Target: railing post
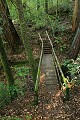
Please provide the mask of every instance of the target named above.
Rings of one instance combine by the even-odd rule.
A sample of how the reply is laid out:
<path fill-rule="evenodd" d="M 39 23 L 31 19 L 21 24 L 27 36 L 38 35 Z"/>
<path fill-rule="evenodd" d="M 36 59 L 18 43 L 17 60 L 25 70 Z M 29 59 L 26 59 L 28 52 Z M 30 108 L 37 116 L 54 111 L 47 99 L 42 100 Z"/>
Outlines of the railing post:
<path fill-rule="evenodd" d="M 38 96 L 39 86 L 40 75 L 41 69 L 40 71 L 41 67 L 40 69 L 41 65 L 41 64 L 43 53 L 43 41 L 39 33 L 38 34 L 42 44 L 41 54 L 40 57 L 38 68 L 37 76 L 35 84 L 35 88 L 34 93 L 35 93 L 34 98 L 34 105 L 38 105 L 38 98 L 39 94 Z"/>
<path fill-rule="evenodd" d="M 68 81 L 67 77 L 66 79 L 62 70 L 59 62 L 55 52 L 54 49 L 52 42 L 49 36 L 47 30 L 46 32 L 47 36 L 49 40 L 52 47 L 52 53 L 54 57 L 55 65 L 56 71 L 58 79 L 58 81 L 60 89 L 63 87 L 63 82 L 65 84 L 66 90 L 64 91 L 63 89 L 64 94 L 64 98 L 65 100 L 69 100 L 69 92 Z M 59 77 L 58 76 L 60 76 L 61 74 L 61 78 Z M 59 78 L 60 78 L 60 79 L 59 80 Z"/>
<path fill-rule="evenodd" d="M 70 95 L 69 92 L 69 88 L 67 86 L 66 91 L 65 100 L 69 100 Z"/>
<path fill-rule="evenodd" d="M 34 105 L 38 105 L 38 91 L 35 91 L 34 100 Z"/>

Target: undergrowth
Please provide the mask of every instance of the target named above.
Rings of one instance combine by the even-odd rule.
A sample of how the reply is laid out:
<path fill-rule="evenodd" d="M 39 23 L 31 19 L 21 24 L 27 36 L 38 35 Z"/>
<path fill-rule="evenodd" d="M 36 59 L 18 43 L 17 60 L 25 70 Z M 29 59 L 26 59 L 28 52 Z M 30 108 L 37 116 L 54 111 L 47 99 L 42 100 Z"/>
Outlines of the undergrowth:
<path fill-rule="evenodd" d="M 48 25 L 48 24 L 47 20 L 46 22 L 47 16 L 52 16 L 56 17 L 56 13 L 57 5 L 58 4 L 58 15 L 59 17 L 62 13 L 69 14 L 67 15 L 71 14 L 72 9 L 71 2 L 73 1 L 69 1 L 65 0 L 65 1 L 58 0 L 58 2 L 57 4 L 57 0 L 52 1 L 54 2 L 49 2 L 48 11 L 49 12 L 46 16 L 45 9 L 44 5 L 45 7 L 45 3 L 44 1 L 40 1 L 40 7 L 37 11 L 37 1 L 35 0 L 34 1 L 32 0 L 25 2 L 27 1 L 23 0 L 23 4 L 25 19 L 27 24 L 31 24 L 35 26 L 35 28 L 46 27 L 44 26 Z M 11 18 L 16 21 L 18 18 L 18 16 L 16 8 L 15 2 L 11 2 L 10 0 L 7 0 L 10 12 Z M 55 22 L 53 18 L 52 20 L 53 24 Z"/>
<path fill-rule="evenodd" d="M 14 72 L 15 76 L 14 75 L 15 79 L 15 84 L 14 88 L 16 91 L 18 95 L 18 98 L 22 96 L 23 96 L 27 89 L 27 84 L 28 76 L 30 71 L 29 67 L 24 66 L 22 67 L 18 67 L 16 66 L 12 68 Z M 6 83 L 2 82 L 0 82 L 0 107 L 2 107 L 6 104 L 11 102 L 10 89 L 12 89 L 8 87 L 10 86 L 7 84 L 7 80 Z"/>
<path fill-rule="evenodd" d="M 63 65 L 67 67 L 68 69 L 68 71 L 71 75 L 72 82 L 76 84 L 74 85 L 80 86 L 80 55 L 75 62 L 73 59 L 69 60 L 68 59 L 63 62 Z"/>
<path fill-rule="evenodd" d="M 24 120 L 21 118 L 17 117 L 5 116 L 6 117 L 2 117 L 1 120 Z M 27 114 L 25 116 L 25 120 L 32 120 L 32 116 Z"/>

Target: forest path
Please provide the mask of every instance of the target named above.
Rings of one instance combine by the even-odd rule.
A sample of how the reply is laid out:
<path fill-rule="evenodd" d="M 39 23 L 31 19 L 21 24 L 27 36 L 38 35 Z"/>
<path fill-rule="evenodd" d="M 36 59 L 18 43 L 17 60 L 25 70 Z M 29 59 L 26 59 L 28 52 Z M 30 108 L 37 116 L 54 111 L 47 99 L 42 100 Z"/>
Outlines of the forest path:
<path fill-rule="evenodd" d="M 64 103 L 60 97 L 61 95 L 58 85 L 58 81 L 57 81 L 55 69 L 52 56 L 50 53 L 51 53 L 50 49 L 47 49 L 46 50 L 46 46 L 49 48 L 48 43 L 47 45 L 45 43 L 44 51 L 42 51 L 46 54 L 43 54 L 42 64 L 41 69 L 40 83 L 39 90 L 39 102 L 37 106 L 33 106 L 32 103 L 34 99 L 34 93 L 33 89 L 31 89 L 31 76 L 29 79 L 28 83 L 30 86 L 27 87 L 27 90 L 24 96 L 15 100 L 11 103 L 7 105 L 1 109 L 0 108 L 0 120 L 2 120 L 1 118 L 4 117 L 6 117 L 5 120 L 9 120 L 6 118 L 11 117 L 13 118 L 11 120 L 14 118 L 12 117 L 19 117 L 14 119 L 18 120 L 16 119 L 21 118 L 20 120 L 76 120 L 80 120 L 80 97 L 79 99 L 80 94 L 80 90 L 72 88 L 74 89 L 71 92 L 70 100 Z M 48 50 L 49 52 L 47 55 L 46 51 Z"/>
<path fill-rule="evenodd" d="M 79 95 L 80 97 L 80 90 L 77 92 L 78 89 L 72 90 L 70 98 L 70 100 L 63 103 L 60 97 L 60 93 L 59 86 L 58 88 L 57 82 L 54 71 L 54 66 L 51 54 L 44 54 L 43 57 L 42 62 L 42 66 L 41 70 L 42 70 L 39 89 L 39 102 L 37 106 L 32 106 L 32 103 L 34 99 L 34 92 L 29 90 L 28 89 L 26 93 L 23 97 L 13 101 L 13 102 L 7 105 L 1 109 L 0 110 L 0 120 L 2 120 L 2 117 L 5 117 L 5 120 L 8 120 L 7 118 L 12 117 L 12 119 L 9 119 L 11 120 L 15 117 L 22 118 L 19 120 L 76 120 L 80 120 L 80 100 Z M 51 78 L 50 76 L 51 73 Z M 50 81 L 52 82 L 47 82 Z M 15 119 L 17 120 L 17 118 Z"/>
<path fill-rule="evenodd" d="M 41 69 L 41 73 L 45 75 L 44 82 L 46 87 L 46 91 L 51 92 L 52 92 L 56 89 L 58 82 L 57 83 L 57 78 L 54 64 L 52 54 L 43 54 L 42 65 Z"/>
<path fill-rule="evenodd" d="M 41 71 L 40 84 L 39 91 L 40 89 L 39 94 L 39 100 L 42 105 L 42 111 L 41 109 L 42 113 L 42 119 L 44 120 L 48 120 L 46 119 L 50 120 L 53 120 L 54 118 L 52 107 L 54 102 L 53 97 L 57 95 L 56 94 L 57 92 L 55 91 L 59 90 L 58 88 L 58 84 L 55 68 L 55 66 L 54 66 L 52 54 L 43 54 L 42 64 Z"/>

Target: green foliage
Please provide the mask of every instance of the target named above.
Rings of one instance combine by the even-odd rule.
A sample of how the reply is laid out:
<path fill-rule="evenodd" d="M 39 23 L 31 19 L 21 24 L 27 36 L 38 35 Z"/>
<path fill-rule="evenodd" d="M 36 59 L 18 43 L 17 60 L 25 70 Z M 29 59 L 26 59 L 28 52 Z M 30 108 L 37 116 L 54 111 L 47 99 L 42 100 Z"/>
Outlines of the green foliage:
<path fill-rule="evenodd" d="M 28 24 L 32 23 L 30 24 L 34 24 L 35 28 L 39 28 L 38 29 L 42 27 L 45 27 L 48 23 L 46 20 L 48 16 L 46 15 L 44 5 L 45 7 L 44 2 L 43 0 L 40 1 L 40 7 L 37 11 L 37 2 L 36 0 L 32 1 L 34 0 L 26 1 L 27 0 L 22 0 L 24 9 L 24 13 L 26 22 Z M 68 11 L 66 10 L 70 11 L 72 10 L 71 6 L 71 2 L 66 0 L 64 1 L 58 0 L 58 8 L 59 12 L 61 9 L 61 11 L 60 15 L 63 11 Z M 9 11 L 10 9 L 10 14 L 13 20 L 19 19 L 18 18 L 18 16 L 16 8 L 15 2 L 11 2 L 10 0 L 6 0 L 8 1 Z M 50 10 L 49 11 L 51 10 L 51 14 L 52 12 L 55 17 L 55 15 L 54 11 L 56 11 L 57 4 L 57 0 L 55 0 L 52 2 L 53 1 L 49 2 L 49 6 Z M 55 30 L 58 26 L 59 25 L 55 23 L 58 23 L 56 22 L 53 20 L 52 20 L 54 25 L 53 26 Z"/>
<path fill-rule="evenodd" d="M 3 32 L 1 31 L 3 31 L 2 27 L 0 27 L 0 36 Z"/>
<path fill-rule="evenodd" d="M 80 65 L 78 63 L 73 60 L 68 60 L 68 59 L 64 61 L 63 64 L 63 65 L 68 67 L 70 74 L 71 72 L 72 79 L 75 79 L 76 77 L 76 75 L 78 71 Z"/>
<path fill-rule="evenodd" d="M 27 80 L 25 81 L 21 81 L 20 79 L 16 79 L 15 84 L 16 87 L 15 88 L 18 94 L 18 98 L 19 97 L 23 96 L 26 91 L 27 87 Z"/>
<path fill-rule="evenodd" d="M 16 73 L 16 76 L 24 77 L 28 75 L 30 70 L 29 67 L 24 66 L 20 67 L 15 66 L 14 69 Z"/>
<path fill-rule="evenodd" d="M 16 86 L 13 86 L 9 87 L 8 85 L 3 83 L 4 82 L 0 82 L 0 107 L 1 107 L 10 102 L 11 101 L 10 98 L 11 98 L 10 94 L 10 90 L 13 92 L 11 94 L 15 95 L 14 94 L 15 90 L 16 91 L 18 95 L 18 97 L 19 97 L 23 96 L 27 88 L 27 76 L 29 73 L 29 67 L 24 66 L 22 67 L 17 67 L 17 66 L 13 68 L 16 74 L 15 78 L 16 76 L 15 85 Z"/>
<path fill-rule="evenodd" d="M 2 62 L 0 58 L 0 66 L 2 66 Z"/>
<path fill-rule="evenodd" d="M 26 66 L 19 66 L 21 67 L 16 66 L 12 69 L 14 69 L 16 75 L 15 78 L 16 78 L 15 82 L 16 90 L 18 94 L 18 96 L 23 96 L 25 91 L 26 91 L 27 87 L 27 79 L 29 78 L 27 78 L 29 74 L 30 70 L 30 68 Z"/>
<path fill-rule="evenodd" d="M 26 115 L 26 120 L 32 120 L 32 116 L 28 115 Z"/>
<path fill-rule="evenodd" d="M 11 95 L 10 97 L 9 86 L 5 84 L 4 85 L 1 81 L 0 84 L 0 107 L 1 107 L 10 102 L 10 99 Z"/>
<path fill-rule="evenodd" d="M 35 29 L 36 28 L 44 27 L 46 24 L 46 15 L 43 11 L 43 7 L 39 7 L 41 8 L 37 11 L 34 7 L 34 9 L 29 9 L 25 11 L 25 18 L 27 23 L 30 24 L 31 23 L 35 25 Z"/>
<path fill-rule="evenodd" d="M 63 24 L 60 23 L 61 21 L 59 16 L 55 17 L 57 16 L 47 15 L 46 14 L 46 18 L 48 26 L 50 26 L 50 27 L 52 31 L 52 34 L 54 34 L 54 37 L 56 32 L 61 32 L 61 34 L 65 31 L 67 26 Z M 59 36 L 59 38 L 55 37 L 58 39 L 61 39 Z M 59 41 L 60 40 L 58 40 L 58 41 Z"/>
<path fill-rule="evenodd" d="M 16 8 L 15 2 L 12 1 L 14 0 L 7 0 L 7 2 L 9 9 L 11 18 L 14 20 L 18 19 L 18 14 Z M 16 12 L 15 13 L 15 11 L 16 11 Z"/>
<path fill-rule="evenodd" d="M 63 41 L 61 37 L 55 37 L 55 41 L 54 41 L 58 46 L 59 44 L 59 48 L 62 53 L 66 48 L 67 47 L 65 43 Z"/>
<path fill-rule="evenodd" d="M 72 11 L 72 9 L 71 2 L 69 1 L 65 1 L 67 0 L 63 1 L 63 2 L 59 4 L 59 8 L 60 10 L 65 12 L 68 11 Z"/>
<path fill-rule="evenodd" d="M 15 117 L 6 116 L 6 117 L 1 118 L 1 120 L 23 120 L 21 118 Z"/>
<path fill-rule="evenodd" d="M 35 17 L 34 24 L 35 22 L 35 28 L 45 27 L 47 24 L 45 13 L 43 13 L 41 11 L 37 12 L 37 13 Z"/>
<path fill-rule="evenodd" d="M 4 116 L 6 117 L 2 117 L 1 120 L 24 120 L 18 117 L 16 117 Z M 32 120 L 32 117 L 29 115 L 27 115 L 25 116 L 26 120 Z"/>
<path fill-rule="evenodd" d="M 55 15 L 56 15 L 56 9 L 58 13 L 58 15 L 62 15 L 64 12 L 64 14 L 72 12 L 72 4 L 71 6 L 72 1 L 68 0 L 62 0 L 64 1 L 58 0 L 58 3 L 57 0 L 54 0 L 52 5 L 52 2 L 50 3 L 49 8 L 49 13 Z M 57 9 L 57 7 L 58 7 L 58 8 Z"/>
<path fill-rule="evenodd" d="M 10 103 L 11 101 L 11 95 L 12 93 L 13 96 L 16 90 L 18 97 L 20 97 L 24 95 L 24 89 L 26 88 L 22 88 L 22 85 L 21 87 L 19 83 L 21 82 L 17 81 L 16 81 L 15 85 L 17 86 L 13 87 L 8 88 L 10 87 L 9 86 L 4 84 L 5 83 L 1 83 L 0 81 L 0 108 L 4 106 L 6 104 Z M 12 90 L 11 94 L 10 94 L 10 90 Z"/>

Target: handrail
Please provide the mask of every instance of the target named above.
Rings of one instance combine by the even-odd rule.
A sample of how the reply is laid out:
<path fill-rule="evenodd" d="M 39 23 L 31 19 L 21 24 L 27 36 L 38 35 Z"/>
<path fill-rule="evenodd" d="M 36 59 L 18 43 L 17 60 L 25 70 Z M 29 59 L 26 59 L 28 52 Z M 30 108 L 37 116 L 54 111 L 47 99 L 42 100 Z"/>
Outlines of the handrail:
<path fill-rule="evenodd" d="M 38 68 L 37 75 L 36 79 L 34 93 L 35 91 L 35 96 L 34 100 L 35 104 L 38 104 L 38 90 L 39 86 L 40 74 L 40 70 L 41 64 L 43 53 L 43 41 L 39 32 L 38 34 L 42 44 L 41 48 L 41 52 L 40 57 Z"/>
<path fill-rule="evenodd" d="M 65 85 L 67 94 L 69 94 L 68 79 L 68 78 L 65 77 L 62 70 L 59 62 L 55 52 L 54 49 L 52 42 L 49 36 L 47 30 L 46 33 L 49 40 L 52 47 L 52 53 L 54 57 L 55 61 L 54 65 L 55 64 L 56 71 L 57 69 L 58 75 L 60 72 L 64 85 Z M 61 85 L 61 88 L 63 85 L 61 81 L 60 79 L 59 81 Z M 67 96 L 66 96 L 67 98 L 69 97 Z M 57 68 L 58 66 L 58 70 Z M 56 65 L 57 65 L 57 66 L 56 67 Z M 62 88 L 62 89 L 63 89 L 64 88 Z"/>

